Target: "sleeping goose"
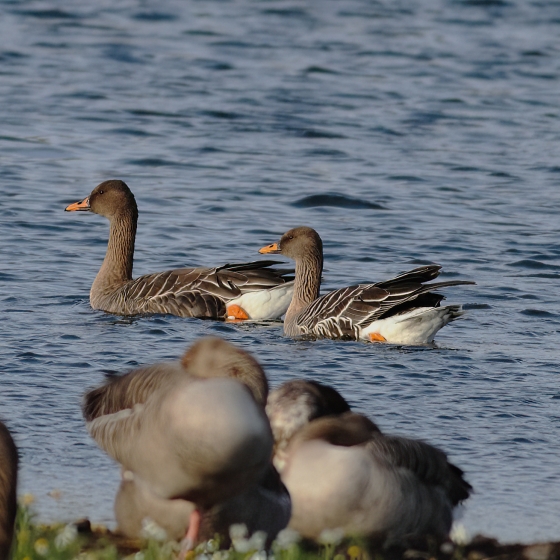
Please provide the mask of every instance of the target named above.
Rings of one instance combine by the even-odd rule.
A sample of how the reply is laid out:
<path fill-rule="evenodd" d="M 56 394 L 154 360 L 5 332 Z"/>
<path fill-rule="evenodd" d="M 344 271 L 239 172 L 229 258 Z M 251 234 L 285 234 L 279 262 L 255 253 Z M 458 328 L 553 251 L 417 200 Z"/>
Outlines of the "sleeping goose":
<path fill-rule="evenodd" d="M 423 284 L 438 277 L 441 268 L 438 264 L 420 267 L 383 282 L 356 285 L 336 290 L 320 296 L 319 291 L 323 260 L 322 240 L 316 231 L 308 227 L 298 227 L 286 232 L 279 241 L 260 249 L 260 253 L 282 254 L 295 260 L 296 268 L 293 297 L 284 319 L 284 333 L 290 337 L 307 336 L 323 338 L 363 340 L 405 344 L 424 344 L 432 342 L 438 330 L 464 313 L 459 305 L 439 306 L 444 297 L 431 291 L 439 288 L 475 283 L 468 281 L 449 281 L 430 284 Z"/>
<path fill-rule="evenodd" d="M 288 381 L 269 393 L 266 408 L 266 412 L 269 419 L 274 439 L 274 464 L 278 470 L 282 470 L 285 460 L 287 447 L 293 435 L 311 421 L 321 417 L 340 414 L 350 411 L 350 407 L 348 403 L 336 390 L 329 386 L 313 380 L 296 379 Z"/>
<path fill-rule="evenodd" d="M 337 413 L 344 401 L 342 396 L 337 403 L 330 398 L 332 405 L 316 407 L 323 398 L 306 382 L 296 384 L 290 383 L 271 393 L 267 410 L 273 427 L 283 424 L 290 412 L 297 413 L 300 419 L 319 413 L 324 416 L 300 423 L 301 427 L 282 432 L 288 437 L 280 472 L 292 499 L 292 516 L 289 526 L 307 538 L 318 539 L 324 529 L 341 529 L 345 534 L 364 537 L 378 544 L 395 544 L 404 537 L 430 535 L 445 539 L 451 527 L 453 507 L 468 497 L 473 488 L 464 480 L 462 471 L 450 463 L 442 451 L 422 441 L 384 435 L 375 424 L 364 416 L 350 412 Z M 282 390 L 287 385 L 289 390 Z"/>
<path fill-rule="evenodd" d="M 4 424 L 0 421 L 0 560 L 8 560 L 13 538 L 15 520 L 17 508 L 16 494 L 17 488 L 18 453 L 14 442 L 8 430 Z"/>
<path fill-rule="evenodd" d="M 138 213 L 135 197 L 123 181 L 109 180 L 98 185 L 87 198 L 66 207 L 65 211 L 86 211 L 99 214 L 109 219 L 110 227 L 108 246 L 105 258 L 90 290 L 90 303 L 93 308 L 116 314 L 125 315 L 148 313 L 159 313 L 190 317 L 221 319 L 249 319 L 258 320 L 277 319 L 284 314 L 289 304 L 293 288 L 286 271 L 270 268 L 276 261 L 265 261 L 236 264 L 228 264 L 214 268 L 184 268 L 146 275 L 133 279 L 132 274 L 134 250 Z"/>
<path fill-rule="evenodd" d="M 230 544 L 229 529 L 231 525 L 242 523 L 250 535 L 260 530 L 267 534 L 267 544 L 270 545 L 280 531 L 287 526 L 291 515 L 291 502 L 290 497 L 275 468 L 271 464 L 262 479 L 256 484 L 250 485 L 247 490 L 213 506 L 201 512 L 200 526 L 197 540 L 204 541 L 213 538 L 216 534 L 220 534 L 220 545 L 227 548 Z M 124 471 L 115 501 L 114 510 L 119 532 L 130 538 L 140 538 L 148 536 L 155 526 L 164 530 L 167 539 L 180 540 L 187 534 L 191 517 L 196 507 L 194 503 L 183 499 L 166 499 L 156 496 L 147 485 L 136 479 L 131 471 Z"/>
<path fill-rule="evenodd" d="M 149 517 L 164 529 L 170 538 L 176 538 L 188 528 L 186 543 L 193 543 L 201 536 L 213 536 L 214 532 L 226 532 L 230 523 L 245 523 L 251 531 L 264 530 L 272 538 L 288 523 L 291 507 L 288 493 L 271 466 L 272 436 L 263 408 L 268 392 L 267 380 L 258 363 L 247 353 L 220 339 L 208 338 L 195 343 L 179 362 L 163 363 L 138 369 L 87 393 L 84 399 L 83 410 L 89 432 L 101 448 L 122 465 L 123 479 L 115 504 L 116 517 L 121 531 L 130 536 L 140 536 L 143 518 Z"/>

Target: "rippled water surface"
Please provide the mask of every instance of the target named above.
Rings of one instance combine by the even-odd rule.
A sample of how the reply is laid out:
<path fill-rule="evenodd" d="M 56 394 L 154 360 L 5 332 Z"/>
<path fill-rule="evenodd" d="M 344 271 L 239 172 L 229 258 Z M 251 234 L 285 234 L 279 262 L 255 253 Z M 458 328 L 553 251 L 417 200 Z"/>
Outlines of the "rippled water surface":
<path fill-rule="evenodd" d="M 265 364 L 273 386 L 293 377 L 308 376 L 334 385 L 362 412 L 369 414 L 387 431 L 422 438 L 442 447 L 466 472 L 477 493 L 467 502 L 463 520 L 471 533 L 482 532 L 507 540 L 559 538 L 560 490 L 559 243 L 560 179 L 560 3 L 556 1 L 495 0 L 339 1 L 101 1 L 85 2 L 0 1 L 0 232 L 2 255 L 0 278 L 1 415 L 14 432 L 23 458 L 20 492 L 35 492 L 43 519 L 71 519 L 82 516 L 110 523 L 119 470 L 90 440 L 81 417 L 80 400 L 84 390 L 102 382 L 104 374 L 179 356 L 195 338 L 217 333 L 251 351 Z M 447 289 L 448 302 L 465 303 L 468 315 L 439 333 L 436 348 L 412 348 L 327 341 L 295 342 L 281 337 L 281 323 L 239 326 L 162 316 L 125 319 L 90 310 L 89 288 L 104 256 L 109 228 L 102 216 L 63 214 L 64 206 L 87 195 L 98 182 L 108 178 L 123 178 L 134 191 L 140 208 L 135 274 L 194 264 L 213 265 L 256 258 L 256 250 L 296 224 L 315 226 L 325 241 L 325 288 L 385 278 L 422 263 L 444 264 L 444 278 L 476 279 L 478 285 Z M 63 493 L 58 501 L 46 494 L 56 488 Z"/>

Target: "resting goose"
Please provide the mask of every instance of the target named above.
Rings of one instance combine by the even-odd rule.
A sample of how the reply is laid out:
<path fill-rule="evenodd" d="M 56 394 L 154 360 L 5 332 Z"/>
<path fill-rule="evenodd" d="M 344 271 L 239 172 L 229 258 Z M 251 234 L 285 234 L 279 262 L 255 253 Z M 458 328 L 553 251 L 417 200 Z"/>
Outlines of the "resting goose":
<path fill-rule="evenodd" d="M 278 388 L 270 392 L 266 406 L 266 412 L 269 419 L 274 439 L 274 464 L 278 470 L 282 470 L 285 460 L 287 447 L 292 437 L 309 422 L 317 418 L 332 415 L 336 415 L 350 411 L 350 407 L 346 400 L 333 388 L 312 380 L 295 379 L 285 382 Z"/>
<path fill-rule="evenodd" d="M 101 448 L 123 466 L 123 480 L 114 506 L 119 527 L 128 536 L 140 536 L 143 519 L 148 516 L 175 538 L 188 527 L 187 543 L 193 543 L 201 536 L 213 536 L 214 532 L 226 532 L 230 523 L 243 522 L 252 530 L 264 530 L 273 538 L 288 522 L 291 509 L 288 493 L 271 466 L 272 434 L 263 408 L 268 392 L 267 380 L 258 363 L 247 353 L 220 339 L 208 337 L 193 345 L 180 362 L 164 363 L 138 369 L 87 393 L 84 398 L 83 411 L 90 433 Z"/>
<path fill-rule="evenodd" d="M 17 499 L 16 495 L 17 487 L 18 455 L 17 449 L 9 431 L 4 424 L 0 421 L 0 560 L 6 560 L 9 558 L 13 537 L 15 520 L 17 508 Z"/>
<path fill-rule="evenodd" d="M 439 538 L 446 537 L 451 527 L 453 507 L 468 497 L 473 488 L 464 480 L 462 471 L 450 463 L 442 451 L 421 441 L 382 434 L 378 427 L 364 416 L 350 412 L 338 412 L 349 405 L 334 389 L 329 388 L 328 403 L 324 400 L 325 386 L 314 387 L 314 382 L 296 381 L 287 383 L 271 393 L 267 409 L 273 428 L 283 426 L 282 437 L 287 438 L 279 471 L 292 499 L 292 516 L 289 526 L 308 538 L 318 539 L 324 529 L 342 529 L 346 535 L 358 535 L 386 545 L 395 544 L 406 536 L 432 535 Z M 286 425 L 290 414 L 298 417 L 298 422 Z M 340 399 L 332 398 L 335 392 Z"/>
<path fill-rule="evenodd" d="M 190 317 L 218 319 L 249 319 L 258 320 L 277 319 L 284 314 L 290 302 L 293 286 L 285 271 L 270 268 L 276 261 L 261 261 L 237 264 L 228 264 L 214 268 L 183 268 L 132 278 L 133 261 L 138 212 L 134 196 L 124 181 L 110 180 L 98 185 L 87 198 L 66 207 L 65 211 L 86 211 L 99 214 L 109 219 L 110 227 L 108 246 L 105 258 L 90 290 L 90 301 L 92 308 L 122 315 L 149 313 L 159 313 Z"/>
<path fill-rule="evenodd" d="M 322 240 L 316 231 L 308 227 L 298 227 L 286 232 L 279 241 L 260 249 L 260 253 L 282 254 L 295 260 L 296 268 L 293 297 L 284 320 L 284 333 L 290 337 L 309 336 L 323 338 L 363 340 L 405 344 L 424 344 L 432 342 L 438 330 L 463 313 L 459 305 L 439 307 L 444 296 L 431 292 L 436 289 L 458 285 L 475 284 L 470 281 L 449 281 L 430 284 L 423 284 L 438 277 L 441 267 L 438 265 L 430 265 L 417 268 L 384 282 L 355 285 L 333 291 L 320 297 L 319 292 L 323 261 Z"/>
<path fill-rule="evenodd" d="M 290 497 L 275 468 L 271 465 L 262 479 L 234 497 L 219 503 L 201 512 L 200 526 L 197 539 L 202 542 L 220 534 L 220 546 L 229 547 L 229 529 L 231 525 L 241 523 L 245 525 L 249 534 L 263 530 L 267 535 L 267 542 L 269 546 L 280 531 L 287 526 L 291 515 L 291 502 Z M 180 540 L 187 534 L 191 517 L 196 507 L 194 503 L 183 499 L 166 499 L 157 497 L 147 485 L 137 480 L 132 471 L 124 471 L 115 501 L 114 510 L 119 532 L 130 538 L 148 538 L 155 522 L 156 527 L 164 530 L 167 539 Z"/>

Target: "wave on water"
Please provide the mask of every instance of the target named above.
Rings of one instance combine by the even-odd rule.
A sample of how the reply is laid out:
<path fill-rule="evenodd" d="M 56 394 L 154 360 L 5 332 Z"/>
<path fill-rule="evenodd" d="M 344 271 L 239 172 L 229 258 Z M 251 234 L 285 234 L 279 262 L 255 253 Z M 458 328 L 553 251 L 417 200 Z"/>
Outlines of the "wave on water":
<path fill-rule="evenodd" d="M 325 194 L 309 195 L 292 202 L 291 205 L 298 208 L 323 207 L 327 206 L 334 207 L 357 209 L 365 209 L 386 210 L 386 208 L 380 204 L 371 202 L 365 200 L 344 195 L 337 193 L 323 193 Z"/>

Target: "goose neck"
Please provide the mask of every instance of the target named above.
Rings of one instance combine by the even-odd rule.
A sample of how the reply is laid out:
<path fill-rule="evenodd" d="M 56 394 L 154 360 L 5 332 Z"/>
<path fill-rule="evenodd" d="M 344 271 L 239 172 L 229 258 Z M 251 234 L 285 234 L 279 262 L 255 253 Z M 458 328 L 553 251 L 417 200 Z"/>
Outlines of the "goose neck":
<path fill-rule="evenodd" d="M 113 217 L 110 222 L 110 230 L 106 256 L 93 284 L 91 292 L 93 298 L 95 294 L 105 293 L 107 289 L 113 289 L 122 284 L 132 279 L 134 247 L 135 241 L 137 222 L 137 215 L 133 212 L 128 211 L 119 214 Z"/>
<path fill-rule="evenodd" d="M 319 297 L 321 277 L 323 266 L 323 262 L 322 255 L 314 252 L 296 260 L 296 265 L 294 287 L 294 293 L 290 307 L 287 312 L 287 316 L 295 316 L 304 309 L 312 302 Z"/>

